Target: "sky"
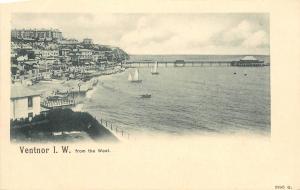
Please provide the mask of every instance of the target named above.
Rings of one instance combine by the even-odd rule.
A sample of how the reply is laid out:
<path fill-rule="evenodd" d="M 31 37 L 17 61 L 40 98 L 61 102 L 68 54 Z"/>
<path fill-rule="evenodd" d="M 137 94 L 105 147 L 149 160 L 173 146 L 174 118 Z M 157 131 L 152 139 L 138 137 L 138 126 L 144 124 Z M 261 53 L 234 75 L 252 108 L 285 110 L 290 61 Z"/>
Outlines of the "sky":
<path fill-rule="evenodd" d="M 81 40 L 84 38 L 92 38 L 95 43 L 120 47 L 130 54 L 223 54 L 264 55 L 268 55 L 270 46 L 269 37 L 269 15 L 264 13 L 210 13 L 166 13 L 144 14 L 100 14 L 50 13 L 47 14 L 43 13 L 20 13 L 12 15 L 12 28 L 22 29 L 23 28 L 56 28 L 61 30 L 65 38 L 74 38 Z"/>

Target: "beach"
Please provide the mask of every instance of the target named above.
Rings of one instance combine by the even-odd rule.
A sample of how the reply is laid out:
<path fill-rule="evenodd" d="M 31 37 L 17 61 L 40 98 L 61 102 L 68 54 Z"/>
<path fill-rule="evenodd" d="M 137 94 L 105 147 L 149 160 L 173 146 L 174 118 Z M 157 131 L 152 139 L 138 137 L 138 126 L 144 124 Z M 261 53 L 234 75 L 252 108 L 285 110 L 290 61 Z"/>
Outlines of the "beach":
<path fill-rule="evenodd" d="M 12 84 L 11 88 L 14 92 L 17 91 L 21 91 L 25 88 L 40 95 L 41 99 L 41 112 L 48 112 L 52 109 L 44 106 L 52 105 L 53 106 L 58 105 L 57 100 L 48 100 L 54 98 L 56 98 L 59 94 L 63 99 L 67 98 L 64 102 L 74 101 L 74 104 L 61 108 L 71 108 L 75 112 L 83 112 L 82 108 L 84 105 L 84 103 L 90 99 L 95 91 L 95 89 L 98 84 L 101 85 L 99 81 L 101 80 L 110 78 L 111 76 L 124 71 L 121 67 L 117 67 L 109 70 L 97 72 L 95 71 L 90 79 L 86 81 L 75 79 L 66 80 L 64 79 L 54 79 L 45 81 L 42 80 L 32 85 L 26 85 L 26 83 L 20 84 L 21 83 Z M 83 131 L 79 131 L 75 134 L 66 132 L 58 134 L 52 135 L 45 137 L 45 141 L 52 139 L 51 141 L 62 141 L 69 140 L 67 141 L 89 140 L 87 141 L 93 140 Z M 110 128 L 100 122 L 103 120 L 98 120 L 100 127 L 104 127 L 114 136 L 119 139 L 125 140 L 121 135 L 117 133 L 116 128 Z M 21 136 L 16 139 L 13 137 L 12 139 L 18 140 L 27 139 L 23 136 Z M 30 137 L 34 139 L 43 133 L 39 133 L 41 134 Z M 125 136 L 125 132 L 120 130 L 121 134 L 122 132 Z M 95 116 L 94 119 L 98 119 Z M 44 135 L 46 136 L 46 132 Z M 47 104 L 44 103 L 47 102 Z"/>
<path fill-rule="evenodd" d="M 112 68 L 114 69 L 103 71 L 98 71 L 93 72 L 91 76 L 92 76 L 90 80 L 86 81 L 85 81 L 78 79 L 72 79 L 68 80 L 64 79 L 60 79 L 42 80 L 37 83 L 32 84 L 34 85 L 19 84 L 21 83 L 12 84 L 12 87 L 17 90 L 19 86 L 20 87 L 24 87 L 25 86 L 30 90 L 40 93 L 41 95 L 42 100 L 50 96 L 55 94 L 57 92 L 65 94 L 68 93 L 72 96 L 73 95 L 75 95 L 77 100 L 82 101 L 82 100 L 89 91 L 93 90 L 93 87 L 97 84 L 98 80 L 98 77 L 103 77 L 109 75 L 115 74 L 120 72 L 123 71 L 122 68 Z M 80 96 L 77 95 L 79 94 Z"/>

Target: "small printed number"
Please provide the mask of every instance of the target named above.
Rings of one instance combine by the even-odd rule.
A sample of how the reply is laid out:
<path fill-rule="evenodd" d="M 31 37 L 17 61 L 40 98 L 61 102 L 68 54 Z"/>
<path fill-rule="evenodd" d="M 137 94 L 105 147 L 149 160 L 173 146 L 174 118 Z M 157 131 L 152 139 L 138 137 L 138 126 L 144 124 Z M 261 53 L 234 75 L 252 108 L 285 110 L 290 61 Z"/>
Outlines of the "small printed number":
<path fill-rule="evenodd" d="M 292 190 L 292 186 L 278 185 L 277 185 L 273 187 L 277 190 L 284 190 L 285 189 Z"/>

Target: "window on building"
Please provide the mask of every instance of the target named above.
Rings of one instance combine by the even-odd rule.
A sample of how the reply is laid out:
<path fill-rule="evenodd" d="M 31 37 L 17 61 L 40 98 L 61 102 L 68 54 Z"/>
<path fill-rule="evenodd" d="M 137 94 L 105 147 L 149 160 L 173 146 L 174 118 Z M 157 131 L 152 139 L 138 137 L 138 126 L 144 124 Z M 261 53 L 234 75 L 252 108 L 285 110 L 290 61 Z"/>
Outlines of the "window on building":
<path fill-rule="evenodd" d="M 28 97 L 28 107 L 31 108 L 33 107 L 33 98 L 32 97 Z"/>

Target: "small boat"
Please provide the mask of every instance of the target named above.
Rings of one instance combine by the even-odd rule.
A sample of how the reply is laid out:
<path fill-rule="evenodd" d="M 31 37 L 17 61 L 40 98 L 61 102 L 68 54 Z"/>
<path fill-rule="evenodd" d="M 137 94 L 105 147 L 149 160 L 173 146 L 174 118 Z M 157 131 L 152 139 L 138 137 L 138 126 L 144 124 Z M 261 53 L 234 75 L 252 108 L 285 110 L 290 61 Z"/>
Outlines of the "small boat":
<path fill-rule="evenodd" d="M 142 79 L 141 81 L 139 77 L 139 73 L 138 69 L 135 69 L 135 72 L 133 78 L 130 72 L 128 78 L 128 81 L 137 83 L 142 82 Z"/>
<path fill-rule="evenodd" d="M 244 75 L 245 76 L 247 76 L 246 72 Z"/>
<path fill-rule="evenodd" d="M 234 76 L 236 73 L 237 72 L 234 72 Z"/>
<path fill-rule="evenodd" d="M 151 94 L 143 94 L 139 97 L 144 98 L 151 98 Z"/>
<path fill-rule="evenodd" d="M 154 75 L 158 75 L 159 73 L 157 70 L 158 66 L 158 62 L 156 61 L 153 68 L 151 68 L 151 74 Z"/>

